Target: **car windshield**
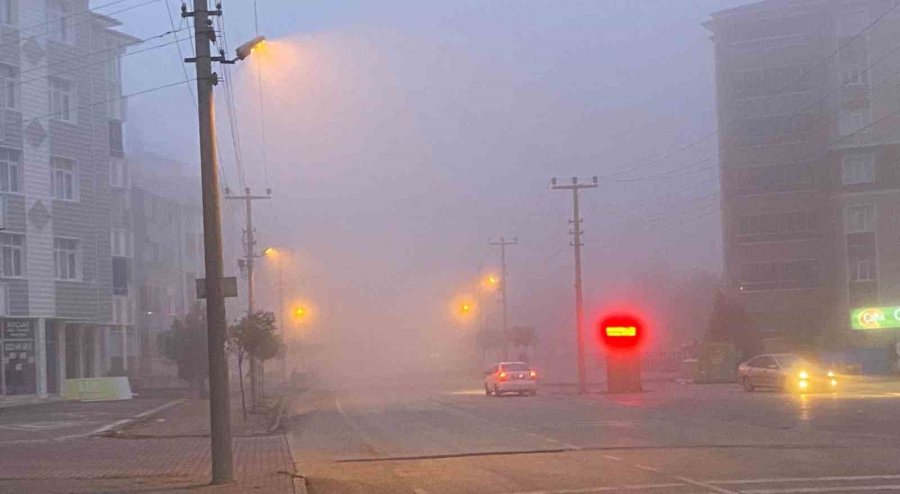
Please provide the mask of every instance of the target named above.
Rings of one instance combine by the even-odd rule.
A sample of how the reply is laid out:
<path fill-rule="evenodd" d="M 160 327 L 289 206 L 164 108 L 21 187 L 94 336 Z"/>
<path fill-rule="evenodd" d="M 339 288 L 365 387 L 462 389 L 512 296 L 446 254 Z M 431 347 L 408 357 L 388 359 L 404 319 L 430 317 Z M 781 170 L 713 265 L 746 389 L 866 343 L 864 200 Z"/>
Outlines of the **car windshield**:
<path fill-rule="evenodd" d="M 529 368 L 526 364 L 522 363 L 510 363 L 506 364 L 502 364 L 503 370 L 516 372 L 529 370 Z"/>
<path fill-rule="evenodd" d="M 810 369 L 815 367 L 815 365 L 807 360 L 800 357 L 796 355 L 779 355 L 775 357 L 780 366 L 784 368 L 799 368 L 801 367 Z"/>

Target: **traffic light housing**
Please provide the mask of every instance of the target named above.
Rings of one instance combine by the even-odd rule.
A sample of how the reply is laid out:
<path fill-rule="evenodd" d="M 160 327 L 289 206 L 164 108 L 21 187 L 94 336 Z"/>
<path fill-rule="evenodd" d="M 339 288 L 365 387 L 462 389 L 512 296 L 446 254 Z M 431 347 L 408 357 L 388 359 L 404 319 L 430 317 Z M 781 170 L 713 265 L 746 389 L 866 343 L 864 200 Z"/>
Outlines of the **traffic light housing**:
<path fill-rule="evenodd" d="M 637 349 L 643 337 L 643 325 L 639 319 L 630 315 L 615 315 L 608 316 L 601 320 L 598 326 L 599 339 L 608 350 L 623 349 Z"/>

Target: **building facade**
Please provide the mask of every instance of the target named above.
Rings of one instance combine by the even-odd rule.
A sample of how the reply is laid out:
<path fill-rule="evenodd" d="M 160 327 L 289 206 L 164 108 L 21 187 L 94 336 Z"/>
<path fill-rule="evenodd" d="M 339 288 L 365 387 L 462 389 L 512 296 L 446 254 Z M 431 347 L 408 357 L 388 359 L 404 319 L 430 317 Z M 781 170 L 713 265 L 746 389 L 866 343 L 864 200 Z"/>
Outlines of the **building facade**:
<path fill-rule="evenodd" d="M 133 172 L 131 184 L 132 214 L 134 221 L 134 278 L 137 295 L 136 327 L 140 344 L 140 374 L 142 378 L 173 376 L 175 369 L 159 355 L 157 342 L 160 334 L 170 329 L 175 318 L 183 317 L 197 301 L 195 279 L 203 277 L 203 227 L 199 177 L 195 174 L 198 168 L 160 156 L 147 153 L 136 153 L 129 156 Z"/>
<path fill-rule="evenodd" d="M 900 220 L 895 213 L 900 204 L 900 61 L 900 15 L 891 2 L 879 0 L 768 0 L 712 14 L 709 22 L 715 53 L 725 271 L 727 283 L 752 315 L 756 328 L 766 334 L 810 344 L 843 337 L 861 345 L 878 344 L 877 338 L 850 331 L 850 309 L 867 306 L 900 305 Z"/>
<path fill-rule="evenodd" d="M 0 220 L 0 346 L 3 358 L 0 394 L 6 395 L 58 393 L 64 379 L 114 374 L 125 371 L 128 363 L 121 356 L 135 353 L 132 321 L 134 312 L 130 254 L 116 247 L 118 241 L 131 242 L 130 191 L 117 177 L 127 173 L 122 134 L 124 115 L 119 58 L 136 39 L 116 31 L 116 20 L 88 11 L 88 0 L 0 0 L 0 175 Z"/>

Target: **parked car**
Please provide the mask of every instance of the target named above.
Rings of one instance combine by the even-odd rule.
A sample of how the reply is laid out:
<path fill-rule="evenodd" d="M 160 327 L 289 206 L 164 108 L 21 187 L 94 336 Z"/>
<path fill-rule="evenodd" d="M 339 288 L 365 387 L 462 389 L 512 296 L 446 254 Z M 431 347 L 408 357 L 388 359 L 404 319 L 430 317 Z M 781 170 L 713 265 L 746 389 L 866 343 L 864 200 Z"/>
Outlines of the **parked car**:
<path fill-rule="evenodd" d="M 533 396 L 537 394 L 537 386 L 538 376 L 536 371 L 523 362 L 500 362 L 485 373 L 484 386 L 486 396 L 500 396 L 505 393 L 516 393 L 520 395 L 528 394 Z"/>
<path fill-rule="evenodd" d="M 824 369 L 794 354 L 765 354 L 756 356 L 738 366 L 739 381 L 744 390 L 749 392 L 759 388 L 771 388 L 789 391 L 807 392 L 818 391 L 831 391 L 836 389 L 838 384 L 837 377 L 833 371 Z"/>

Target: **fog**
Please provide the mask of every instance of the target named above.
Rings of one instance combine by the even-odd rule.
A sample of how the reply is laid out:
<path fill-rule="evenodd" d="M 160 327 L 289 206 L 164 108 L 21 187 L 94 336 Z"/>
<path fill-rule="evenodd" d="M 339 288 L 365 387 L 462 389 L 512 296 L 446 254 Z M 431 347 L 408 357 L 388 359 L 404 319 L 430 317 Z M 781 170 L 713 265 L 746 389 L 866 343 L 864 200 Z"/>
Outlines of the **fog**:
<path fill-rule="evenodd" d="M 582 191 L 584 277 L 587 323 L 610 307 L 629 305 L 648 315 L 660 346 L 677 344 L 694 335 L 675 331 L 676 320 L 698 329 L 702 316 L 688 324 L 668 296 L 699 276 L 714 282 L 721 270 L 716 143 L 712 45 L 702 24 L 709 12 L 741 3 L 737 1 L 481 2 L 378 2 L 259 2 L 259 28 L 271 41 L 218 86 L 216 97 L 223 180 L 232 188 L 272 189 L 273 200 L 254 204 L 259 248 L 271 245 L 289 249 L 292 260 L 284 275 L 287 298 L 304 301 L 316 314 L 294 330 L 319 351 L 310 359 L 330 377 L 386 376 L 432 369 L 477 367 L 471 338 L 485 318 L 495 328 L 499 320 L 499 296 L 481 296 L 475 321 L 460 321 L 450 308 L 457 297 L 479 297 L 478 281 L 486 272 L 499 272 L 499 252 L 488 240 L 517 237 L 519 243 L 508 248 L 509 325 L 535 327 L 542 354 L 570 353 L 574 344 L 573 260 L 568 231 L 573 209 L 569 192 L 549 190 L 549 178 L 601 177 L 598 189 Z M 184 86 L 129 100 L 129 145 L 196 164 L 196 116 Z M 170 52 L 125 60 L 126 93 L 183 79 L 175 47 Z M 226 1 L 227 38 L 231 48 L 253 35 L 252 6 Z M 235 275 L 244 216 L 237 204 L 227 204 L 223 219 L 229 273 Z M 170 21 L 162 8 L 149 16 L 122 14 L 125 31 L 148 37 Z M 275 270 L 269 265 L 258 274 L 259 304 L 267 310 L 278 310 Z M 242 162 L 238 168 L 224 88 L 231 82 Z M 229 305 L 229 319 L 240 317 L 240 300 Z"/>

